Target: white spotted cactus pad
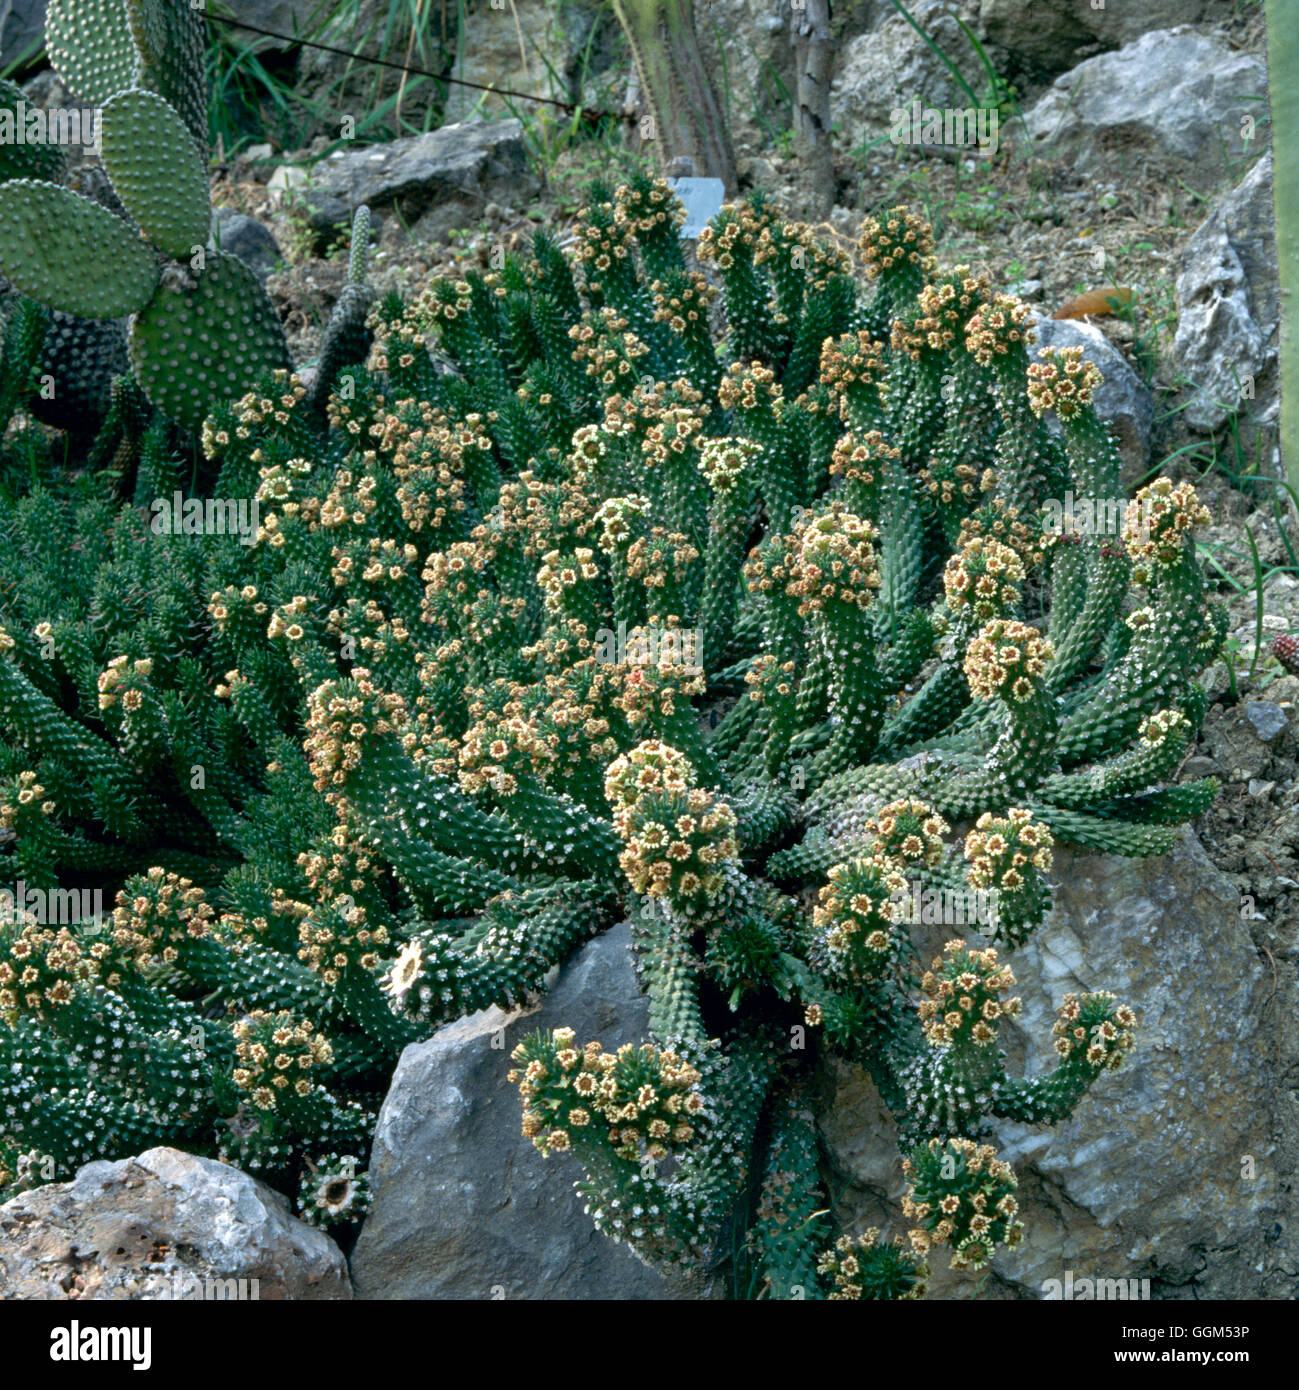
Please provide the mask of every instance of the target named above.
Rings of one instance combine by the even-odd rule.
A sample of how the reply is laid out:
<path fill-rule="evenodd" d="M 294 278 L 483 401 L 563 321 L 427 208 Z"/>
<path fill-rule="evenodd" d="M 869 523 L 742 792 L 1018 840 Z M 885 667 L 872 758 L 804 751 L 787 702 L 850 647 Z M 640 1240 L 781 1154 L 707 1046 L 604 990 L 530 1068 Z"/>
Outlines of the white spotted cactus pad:
<path fill-rule="evenodd" d="M 200 6 L 180 0 L 125 0 L 126 16 L 138 60 L 133 84 L 160 94 L 176 109 L 206 157 L 207 131 L 206 33 Z"/>
<path fill-rule="evenodd" d="M 134 81 L 138 58 L 127 20 L 125 0 L 49 0 L 45 29 L 46 50 L 51 62 L 71 92 L 80 99 L 101 105 L 118 92 L 130 87 Z"/>
<path fill-rule="evenodd" d="M 147 303 L 159 280 L 157 257 L 125 221 L 103 207 L 54 184 L 33 180 L 14 180 L 0 186 L 0 271 L 23 293 L 52 308 L 84 318 L 111 318 L 130 313 Z"/>
<path fill-rule="evenodd" d="M 267 371 L 290 366 L 283 332 L 274 309 L 253 272 L 234 256 L 219 252 L 207 252 L 205 268 L 195 276 L 192 286 L 173 289 L 165 286 L 132 321 L 130 341 L 131 366 L 151 403 L 191 430 L 199 431 L 215 400 L 236 398 L 250 389 Z"/>
<path fill-rule="evenodd" d="M 167 101 L 153 93 L 134 89 L 118 93 L 104 106 L 102 116 L 102 154 L 104 166 L 123 205 L 148 239 L 169 256 L 186 260 L 207 243 L 211 224 L 210 200 L 202 160 L 186 125 Z"/>

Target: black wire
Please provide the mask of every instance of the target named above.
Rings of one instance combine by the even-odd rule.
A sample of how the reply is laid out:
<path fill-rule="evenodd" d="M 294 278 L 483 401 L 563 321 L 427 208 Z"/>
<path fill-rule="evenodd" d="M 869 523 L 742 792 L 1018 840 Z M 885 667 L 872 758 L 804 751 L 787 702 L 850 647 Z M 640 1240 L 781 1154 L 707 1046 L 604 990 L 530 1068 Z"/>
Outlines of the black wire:
<path fill-rule="evenodd" d="M 345 49 L 311 40 L 266 29 L 250 23 L 203 10 L 201 14 L 207 21 L 225 24 L 296 45 L 347 58 L 360 63 L 390 68 L 407 74 L 426 77 L 443 84 L 456 85 L 502 96 L 557 106 L 566 111 L 577 112 L 581 119 L 596 122 L 605 119 L 627 122 L 636 120 L 635 115 L 588 108 L 575 103 L 515 91 L 434 73 L 428 70 L 389 60 L 354 53 Z"/>

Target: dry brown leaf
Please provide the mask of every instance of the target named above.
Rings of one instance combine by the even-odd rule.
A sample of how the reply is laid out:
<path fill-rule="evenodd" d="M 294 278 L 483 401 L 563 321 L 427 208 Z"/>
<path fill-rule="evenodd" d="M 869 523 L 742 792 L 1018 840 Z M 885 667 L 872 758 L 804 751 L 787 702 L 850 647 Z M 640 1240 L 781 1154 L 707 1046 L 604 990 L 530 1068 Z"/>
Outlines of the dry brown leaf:
<path fill-rule="evenodd" d="M 1128 287 L 1110 286 L 1089 291 L 1073 299 L 1058 310 L 1052 317 L 1057 320 L 1078 318 L 1090 315 L 1111 314 L 1131 303 L 1135 297 L 1134 291 Z"/>

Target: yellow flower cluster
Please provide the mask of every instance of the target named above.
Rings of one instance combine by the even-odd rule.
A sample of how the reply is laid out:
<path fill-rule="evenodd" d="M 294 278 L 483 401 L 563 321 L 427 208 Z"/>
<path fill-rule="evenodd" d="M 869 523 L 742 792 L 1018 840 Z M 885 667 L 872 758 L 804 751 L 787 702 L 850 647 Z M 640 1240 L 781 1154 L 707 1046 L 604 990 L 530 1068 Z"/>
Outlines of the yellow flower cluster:
<path fill-rule="evenodd" d="M 1211 518 L 1207 508 L 1200 502 L 1193 486 L 1185 481 L 1175 485 L 1168 478 L 1158 478 L 1138 491 L 1127 507 L 1123 536 L 1125 545 L 1144 583 L 1147 569 L 1174 565 L 1193 549 L 1195 526 L 1208 524 Z"/>
<path fill-rule="evenodd" d="M 863 329 L 857 332 L 825 339 L 821 348 L 819 371 L 820 382 L 829 389 L 832 401 L 836 402 L 841 418 L 845 412 L 844 398 L 852 388 L 878 386 L 884 377 L 884 346 Z"/>
<path fill-rule="evenodd" d="M 156 961 L 166 964 L 176 963 L 185 940 L 201 938 L 209 933 L 216 915 L 201 888 L 189 880 L 155 866 L 144 875 L 127 883 L 117 896 L 113 913 L 111 940 L 114 950 L 122 956 L 133 958 L 137 967 Z"/>
<path fill-rule="evenodd" d="M 587 315 L 584 321 L 571 327 L 568 334 L 575 344 L 571 356 L 574 361 L 585 365 L 585 374 L 596 378 L 602 386 L 610 387 L 637 375 L 636 362 L 649 352 L 649 348 L 629 327 L 627 321 L 606 306 Z"/>
<path fill-rule="evenodd" d="M 936 867 L 942 860 L 945 846 L 942 838 L 950 829 L 948 823 L 928 804 L 918 800 L 904 799 L 886 804 L 864 822 L 864 832 L 872 837 L 871 854 L 894 862 L 903 867 Z"/>
<path fill-rule="evenodd" d="M 648 897 L 663 898 L 680 907 L 692 907 L 715 895 L 722 884 L 721 866 L 739 856 L 735 813 L 709 791 L 689 785 L 695 778 L 689 763 L 665 745 L 649 743 L 614 761 L 606 778 L 605 792 L 614 808 L 614 828 L 625 844 L 619 863 L 635 891 Z"/>
<path fill-rule="evenodd" d="M 366 971 L 373 971 L 379 964 L 379 949 L 390 943 L 388 928 L 381 924 L 372 928 L 367 925 L 367 911 L 348 897 L 318 904 L 300 921 L 298 958 L 319 974 L 326 985 L 337 985 L 348 965 L 355 965 Z"/>
<path fill-rule="evenodd" d="M 1049 870 L 1053 861 L 1051 849 L 1054 838 L 1046 825 L 1033 819 L 1031 810 L 1011 807 L 1003 818 L 986 811 L 979 818 L 974 829 L 967 835 L 964 846 L 964 857 L 970 862 L 969 881 L 973 888 L 1015 891 L 1025 886 L 1025 870 L 1030 867 L 1041 872 Z"/>
<path fill-rule="evenodd" d="M 233 1028 L 236 1045 L 236 1060 L 232 1075 L 236 1086 L 249 1093 L 253 1106 L 262 1111 L 274 1111 L 312 1094 L 312 1083 L 307 1074 L 312 1068 L 329 1064 L 333 1059 L 332 1047 L 323 1034 L 316 1032 L 311 1021 L 297 1019 L 288 1010 L 274 1013 L 257 1010 L 239 1020 Z"/>
<path fill-rule="evenodd" d="M 919 358 L 924 347 L 936 352 L 947 352 L 954 346 L 963 327 L 988 298 L 989 282 L 986 276 L 971 274 L 968 266 L 955 266 L 951 272 L 935 283 L 924 285 L 918 296 L 918 313 L 910 324 L 895 319 L 891 334 L 891 346 L 895 352 L 903 352 L 915 359 Z"/>
<path fill-rule="evenodd" d="M 971 317 L 965 327 L 966 348 L 980 365 L 987 367 L 1010 354 L 1013 349 L 1022 348 L 1036 341 L 1036 333 L 1031 326 L 1032 320 L 1031 310 L 1021 301 L 1006 295 L 996 295 L 990 304 L 982 305 Z"/>
<path fill-rule="evenodd" d="M 45 816 L 52 815 L 56 808 L 55 801 L 46 797 L 46 788 L 37 781 L 37 774 L 30 770 L 23 770 L 14 781 L 11 801 L 0 801 L 0 830 L 13 831 L 21 817 L 38 813 Z"/>
<path fill-rule="evenodd" d="M 971 692 L 976 698 L 990 699 L 998 696 L 1016 702 L 1027 701 L 1039 687 L 1047 662 L 1054 654 L 1050 642 L 1035 629 L 1017 621 L 1005 619 L 994 619 L 986 624 L 970 642 L 965 653 L 964 668 Z"/>
<path fill-rule="evenodd" d="M 773 222 L 773 215 L 764 209 L 756 209 L 746 202 L 727 208 L 717 220 L 720 226 L 710 225 L 704 228 L 697 241 L 697 256 L 701 263 L 713 262 L 722 272 L 734 267 L 737 252 L 751 258 L 755 255 L 762 235 Z"/>
<path fill-rule="evenodd" d="M 0 1018 L 11 1022 L 21 1012 L 40 1018 L 70 1004 L 79 989 L 94 983 L 100 972 L 102 959 L 110 952 L 107 944 L 99 941 L 87 948 L 66 926 L 56 929 L 28 920 L 16 923 L 0 923 Z"/>
<path fill-rule="evenodd" d="M 1143 720 L 1140 729 L 1140 740 L 1143 745 L 1150 748 L 1156 748 L 1162 745 L 1170 735 L 1180 730 L 1190 728 L 1190 720 L 1176 707 L 1154 713 Z"/>
<path fill-rule="evenodd" d="M 1065 1060 L 1081 1058 L 1090 1066 L 1114 1070 L 1118 1069 L 1135 1044 L 1136 1015 L 1126 1004 L 1111 1009 L 1114 996 L 1107 992 L 1099 992 L 1081 998 L 1073 993 L 1066 995 L 1057 1012 L 1057 1019 L 1053 1026 L 1054 1050 Z M 1100 1012 L 1102 1016 L 1093 1022 L 1086 1015 Z"/>
<path fill-rule="evenodd" d="M 616 813 L 628 809 L 641 794 L 653 792 L 683 793 L 696 785 L 696 773 L 688 758 L 673 747 L 657 740 L 647 740 L 610 762 L 604 779 L 604 793 Z"/>
<path fill-rule="evenodd" d="M 953 1269 L 977 1270 L 987 1265 L 998 1242 L 1012 1248 L 1023 1242 L 1024 1227 L 1015 1219 L 1020 1208 L 1014 1195 L 1018 1182 L 1010 1165 L 997 1157 L 994 1148 L 962 1138 L 933 1139 L 912 1158 L 904 1159 L 902 1167 L 911 1184 L 902 1202 L 904 1215 L 922 1224 L 909 1233 L 914 1247 L 923 1254 L 934 1247 L 954 1246 L 950 1264 Z M 953 1177 L 943 1176 L 947 1165 L 956 1170 Z"/>
<path fill-rule="evenodd" d="M 840 502 L 831 502 L 828 509 L 812 518 L 796 533 L 798 546 L 791 568 L 791 578 L 785 589 L 788 594 L 801 600 L 799 611 L 802 616 L 825 611 L 828 605 L 839 603 L 864 609 L 869 605 L 881 581 L 874 543 L 878 533 L 870 522 L 851 513 Z"/>
<path fill-rule="evenodd" d="M 339 789 L 346 783 L 349 774 L 360 766 L 364 740 L 399 732 L 409 724 L 409 715 L 404 699 L 396 693 L 378 691 L 371 681 L 369 669 L 357 667 L 349 683 L 330 681 L 322 683 L 308 697 L 307 734 L 303 744 L 317 789 L 335 804 Z"/>
<path fill-rule="evenodd" d="M 934 267 L 932 229 L 923 218 L 901 205 L 892 209 L 882 218 L 869 218 L 864 222 L 858 242 L 865 262 L 865 274 L 874 280 L 882 273 L 902 264 L 918 267 L 926 274 Z"/>
<path fill-rule="evenodd" d="M 153 664 L 151 659 L 139 659 L 130 663 L 125 655 L 111 660 L 97 680 L 99 710 L 108 710 L 120 703 L 127 712 L 137 710 L 142 702 L 141 686 L 152 674 Z"/>
<path fill-rule="evenodd" d="M 865 1277 L 873 1274 L 872 1283 L 888 1282 L 891 1296 L 899 1284 L 905 1286 L 904 1291 L 895 1293 L 900 1300 L 917 1300 L 923 1298 L 927 1290 L 928 1268 L 922 1257 L 922 1247 L 911 1232 L 910 1250 L 904 1247 L 900 1236 L 889 1243 L 882 1243 L 879 1229 L 871 1227 L 855 1238 L 845 1234 L 818 1258 L 817 1273 L 830 1280 L 832 1288 L 826 1296 L 829 1301 L 859 1301 L 866 1295 Z M 893 1279 L 881 1279 L 891 1273 Z"/>
<path fill-rule="evenodd" d="M 1004 1017 L 1015 1018 L 1023 1011 L 1020 997 L 1001 998 L 1016 982 L 1009 966 L 999 965 L 995 948 L 975 949 L 958 940 L 946 942 L 943 955 L 935 959 L 920 981 L 923 997 L 917 1006 L 927 1041 L 936 1048 L 965 1043 L 980 1047 L 990 1047 L 997 1039 L 997 1021 Z"/>
<path fill-rule="evenodd" d="M 1041 566 L 1045 557 L 1044 539 L 1040 528 L 1033 529 L 1022 519 L 1019 510 L 999 497 L 992 497 L 975 511 L 961 520 L 957 546 L 962 547 L 975 537 L 985 537 L 1007 546 L 1018 555 L 1027 572 Z"/>
<path fill-rule="evenodd" d="M 718 386 L 718 400 L 723 409 L 756 410 L 765 406 L 775 409 L 783 399 L 783 391 L 774 371 L 756 361 L 746 365 L 739 362 L 733 362 Z"/>
<path fill-rule="evenodd" d="M 947 606 L 954 613 L 969 612 L 976 621 L 985 623 L 1001 615 L 1018 603 L 1025 574 L 1024 566 L 1016 551 L 998 541 L 976 536 L 969 539 L 948 559 L 943 578 Z"/>
<path fill-rule="evenodd" d="M 618 1157 L 634 1161 L 644 1156 L 660 1161 L 668 1157 L 672 1147 L 689 1143 L 696 1131 L 692 1122 L 706 1107 L 697 1088 L 701 1073 L 679 1054 L 647 1042 L 639 1047 L 626 1043 L 611 1055 L 597 1041 L 577 1049 L 573 1029 L 562 1028 L 518 1046 L 511 1056 L 522 1065 L 508 1073 L 508 1079 L 519 1086 L 524 1108 L 522 1132 L 544 1154 L 569 1151 L 574 1131 L 587 1129 L 598 1118 L 608 1127 L 608 1137 Z"/>
<path fill-rule="evenodd" d="M 710 486 L 717 492 L 725 492 L 734 488 L 742 476 L 753 470 L 755 460 L 762 454 L 762 447 L 758 442 L 745 438 L 722 437 L 707 440 L 701 448 L 699 466 Z"/>
<path fill-rule="evenodd" d="M 879 481 L 879 471 L 883 462 L 900 460 L 901 451 L 889 443 L 879 431 L 871 430 L 860 436 L 850 433 L 840 436 L 833 449 L 830 466 L 832 476 L 844 478 L 846 482 L 855 482 L 870 488 Z"/>
<path fill-rule="evenodd" d="M 709 305 L 718 292 L 699 271 L 685 273 L 683 285 L 673 294 L 662 281 L 655 280 L 651 286 L 655 306 L 654 321 L 667 324 L 671 331 L 683 335 L 689 325 L 707 325 Z"/>
<path fill-rule="evenodd" d="M 1029 365 L 1027 394 L 1032 408 L 1038 416 L 1053 409 L 1061 420 L 1071 420 L 1090 404 L 1103 381 L 1101 370 L 1091 361 L 1084 359 L 1082 346 L 1059 348 L 1048 346 L 1041 349 L 1038 361 Z"/>
<path fill-rule="evenodd" d="M 813 910 L 813 926 L 825 955 L 825 964 L 832 972 L 856 980 L 875 979 L 890 962 L 900 942 L 894 927 L 902 912 L 898 899 L 907 892 L 907 877 L 893 861 L 871 856 L 832 866 Z"/>

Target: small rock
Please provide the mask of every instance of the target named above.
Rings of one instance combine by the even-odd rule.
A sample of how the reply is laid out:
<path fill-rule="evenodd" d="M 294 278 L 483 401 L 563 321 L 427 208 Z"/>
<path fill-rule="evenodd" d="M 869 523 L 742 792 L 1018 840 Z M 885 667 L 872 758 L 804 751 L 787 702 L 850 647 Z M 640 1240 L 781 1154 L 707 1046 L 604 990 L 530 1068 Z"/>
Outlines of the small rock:
<path fill-rule="evenodd" d="M 1276 704 L 1269 701 L 1250 701 L 1245 704 L 1244 713 L 1260 739 L 1265 742 L 1270 742 L 1288 727 L 1288 715 Z"/>
<path fill-rule="evenodd" d="M 71 1182 L 47 1185 L 16 1197 L 0 1207 L 0 1299 L 172 1300 L 195 1297 L 196 1282 L 220 1281 L 217 1297 L 268 1300 L 344 1300 L 353 1297 L 345 1259 L 332 1239 L 293 1217 L 287 1199 L 255 1179 L 226 1164 L 159 1146 L 127 1160 L 85 1164 Z"/>
<path fill-rule="evenodd" d="M 290 165 L 281 165 L 274 170 L 267 184 L 268 192 L 276 205 L 282 203 L 287 193 L 291 190 L 299 189 L 306 185 L 308 178 L 306 170 L 298 166 Z"/>
<path fill-rule="evenodd" d="M 217 208 L 216 213 L 216 238 L 220 249 L 236 256 L 255 272 L 263 284 L 277 265 L 283 261 L 282 253 L 272 233 L 256 219 L 225 208 Z"/>
<path fill-rule="evenodd" d="M 1187 780 L 1197 779 L 1215 775 L 1217 768 L 1213 760 L 1205 756 L 1197 755 L 1186 760 L 1182 767 L 1183 774 Z"/>
<path fill-rule="evenodd" d="M 1276 781 L 1264 781 L 1252 778 L 1248 785 L 1248 794 L 1254 798 L 1263 798 L 1269 795 L 1276 786 Z"/>

